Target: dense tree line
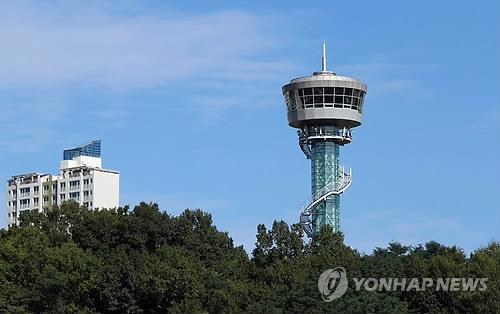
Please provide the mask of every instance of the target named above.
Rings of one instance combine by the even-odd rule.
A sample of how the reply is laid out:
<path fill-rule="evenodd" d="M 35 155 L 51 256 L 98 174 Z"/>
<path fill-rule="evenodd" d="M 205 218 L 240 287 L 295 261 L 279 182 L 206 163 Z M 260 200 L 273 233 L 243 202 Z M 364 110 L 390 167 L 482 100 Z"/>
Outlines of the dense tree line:
<path fill-rule="evenodd" d="M 228 234 L 217 230 L 210 215 L 200 210 L 187 210 L 178 216 L 172 216 L 160 210 L 157 205 L 142 203 L 130 211 L 128 207 L 112 210 L 90 211 L 73 203 L 66 203 L 59 207 L 55 207 L 46 214 L 30 213 L 23 214 L 20 227 L 0 231 L 0 312 L 17 313 L 287 313 L 407 313 L 500 313 L 500 245 L 495 241 L 467 256 L 457 247 L 447 247 L 433 241 L 413 248 L 390 242 L 387 248 L 376 248 L 371 255 L 362 254 L 345 245 L 341 234 L 334 233 L 326 226 L 313 241 L 304 242 L 301 228 L 297 225 L 288 226 L 284 221 L 275 222 L 269 230 L 263 225 L 258 225 L 255 248 L 249 257 L 242 247 L 236 247 Z M 488 278 L 488 288 L 484 291 L 443 292 L 430 289 L 423 291 L 356 291 L 351 280 L 346 295 L 330 303 L 322 301 L 318 288 L 318 277 L 324 270 L 341 265 L 347 269 L 349 277 L 473 277 Z"/>

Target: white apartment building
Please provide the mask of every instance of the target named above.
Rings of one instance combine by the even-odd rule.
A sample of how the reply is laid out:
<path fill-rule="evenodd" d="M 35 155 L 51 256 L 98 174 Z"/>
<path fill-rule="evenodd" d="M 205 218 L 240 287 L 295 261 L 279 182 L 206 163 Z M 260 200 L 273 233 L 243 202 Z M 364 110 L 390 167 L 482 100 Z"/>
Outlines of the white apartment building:
<path fill-rule="evenodd" d="M 71 200 L 90 209 L 107 208 L 114 208 L 119 206 L 119 171 L 102 169 L 102 159 L 98 157 L 84 156 L 78 156 L 68 160 L 61 161 L 59 175 L 55 175 L 36 173 L 31 173 L 13 176 L 8 180 L 7 205 L 8 227 L 19 225 L 19 219 L 21 211 L 34 210 L 40 212 L 45 212 L 55 205 Z"/>

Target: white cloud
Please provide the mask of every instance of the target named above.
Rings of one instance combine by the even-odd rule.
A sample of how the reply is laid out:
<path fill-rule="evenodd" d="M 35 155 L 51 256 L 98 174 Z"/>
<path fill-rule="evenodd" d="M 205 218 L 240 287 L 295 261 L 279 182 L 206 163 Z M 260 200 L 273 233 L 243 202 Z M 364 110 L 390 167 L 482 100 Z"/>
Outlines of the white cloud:
<path fill-rule="evenodd" d="M 122 6 L 91 2 L 0 2 L 0 85 L 3 94 L 0 98 L 0 107 L 3 113 L 0 119 L 0 146 L 11 151 L 36 151 L 47 142 L 55 138 L 57 123 L 69 117 L 81 116 L 81 109 L 76 103 L 80 91 L 90 92 L 101 98 L 104 94 L 108 101 L 100 102 L 98 110 L 90 103 L 84 113 L 119 126 L 125 125 L 130 115 L 129 108 L 135 104 L 126 102 L 118 104 L 115 95 L 126 95 L 129 91 L 169 87 L 172 93 L 182 97 L 182 91 L 189 90 L 189 96 L 185 100 L 195 103 L 206 101 L 198 116 L 206 125 L 216 121 L 230 105 L 257 103 L 257 91 L 286 76 L 291 66 L 280 60 L 269 58 L 269 53 L 280 46 L 279 33 L 272 31 L 274 23 L 279 23 L 275 16 L 259 16 L 241 11 L 179 14 L 173 11 L 156 12 L 132 9 L 124 14 Z M 21 122 L 31 126 L 23 131 L 13 128 Z M 251 90 L 241 92 L 241 85 L 251 85 Z M 215 91 L 219 97 L 191 95 L 211 95 Z M 11 139 L 16 135 L 16 147 Z"/>
<path fill-rule="evenodd" d="M 36 7 L 36 12 L 25 7 L 14 7 L 0 4 L 0 38 L 2 45 L 0 52 L 0 84 L 11 86 L 59 86 L 69 84 L 95 84 L 120 88 L 140 87 L 162 85 L 185 79 L 196 81 L 212 79 L 253 80 L 276 76 L 282 71 L 288 69 L 288 65 L 276 60 L 264 61 L 258 58 L 259 54 L 270 49 L 278 42 L 272 33 L 265 32 L 272 22 L 270 18 L 256 16 L 250 13 L 233 11 L 185 16 L 121 15 L 97 8 L 83 10 L 81 6 L 66 7 L 63 15 L 56 15 L 54 8 Z"/>

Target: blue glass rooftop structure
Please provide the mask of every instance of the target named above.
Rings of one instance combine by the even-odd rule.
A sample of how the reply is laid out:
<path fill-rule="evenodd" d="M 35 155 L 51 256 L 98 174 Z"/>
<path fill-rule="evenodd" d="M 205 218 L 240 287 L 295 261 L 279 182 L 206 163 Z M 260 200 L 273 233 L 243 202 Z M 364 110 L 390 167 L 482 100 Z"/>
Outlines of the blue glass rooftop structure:
<path fill-rule="evenodd" d="M 95 140 L 80 146 L 73 148 L 64 150 L 63 155 L 63 159 L 66 160 L 71 160 L 76 157 L 80 156 L 101 157 L 101 140 Z"/>

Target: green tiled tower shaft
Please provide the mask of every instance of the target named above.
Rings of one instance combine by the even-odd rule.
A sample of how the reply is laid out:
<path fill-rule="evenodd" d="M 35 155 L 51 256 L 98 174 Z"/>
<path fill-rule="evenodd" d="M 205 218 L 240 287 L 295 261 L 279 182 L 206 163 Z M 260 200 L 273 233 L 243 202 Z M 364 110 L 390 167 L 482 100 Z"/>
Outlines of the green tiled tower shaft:
<path fill-rule="evenodd" d="M 311 167 L 312 193 L 313 197 L 319 193 L 325 193 L 324 187 L 329 187 L 333 190 L 333 184 L 335 180 L 339 175 L 339 145 L 330 141 L 320 141 L 311 143 Z M 322 225 L 329 224 L 335 232 L 340 230 L 339 216 L 340 206 L 340 195 L 333 195 L 322 201 L 314 209 L 312 213 L 313 234 L 317 234 Z"/>

